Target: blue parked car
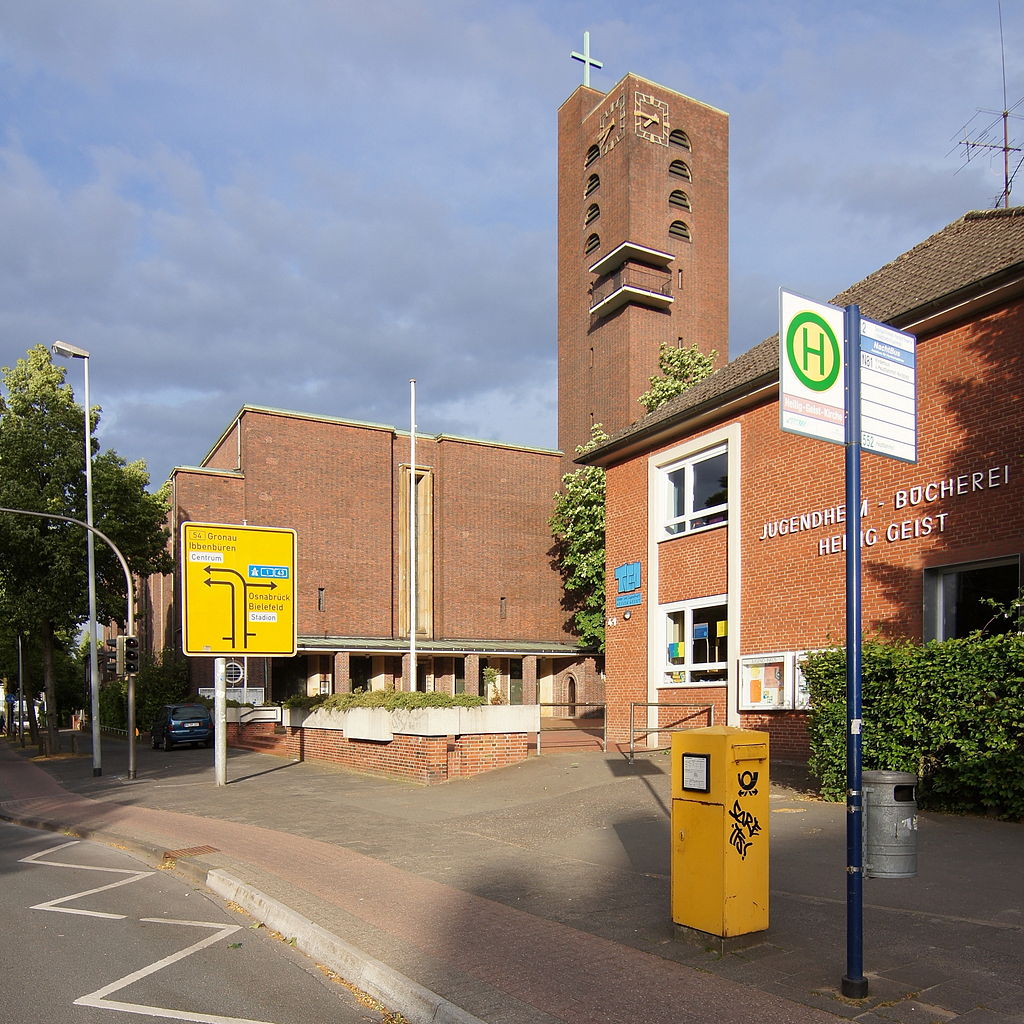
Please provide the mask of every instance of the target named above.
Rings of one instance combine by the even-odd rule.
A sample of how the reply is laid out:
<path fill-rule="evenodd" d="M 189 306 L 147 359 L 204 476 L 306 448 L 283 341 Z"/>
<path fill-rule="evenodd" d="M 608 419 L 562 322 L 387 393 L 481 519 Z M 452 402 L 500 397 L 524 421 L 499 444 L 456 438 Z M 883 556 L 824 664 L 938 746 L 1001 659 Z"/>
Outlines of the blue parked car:
<path fill-rule="evenodd" d="M 152 745 L 155 750 L 161 746 L 167 751 L 177 744 L 202 745 L 208 747 L 212 745 L 214 734 L 213 720 L 208 708 L 202 704 L 184 703 L 166 705 L 159 711 L 152 727 Z"/>

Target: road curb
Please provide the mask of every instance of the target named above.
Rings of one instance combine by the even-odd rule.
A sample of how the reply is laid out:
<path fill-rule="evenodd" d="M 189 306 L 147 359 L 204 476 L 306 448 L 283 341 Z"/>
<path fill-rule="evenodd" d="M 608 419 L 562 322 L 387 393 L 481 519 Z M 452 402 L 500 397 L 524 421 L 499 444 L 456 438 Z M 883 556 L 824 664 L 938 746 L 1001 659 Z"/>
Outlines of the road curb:
<path fill-rule="evenodd" d="M 0 819 L 20 826 L 91 841 L 124 850 L 157 867 L 173 863 L 174 871 L 195 886 L 208 888 L 218 896 L 234 902 L 261 923 L 290 939 L 294 938 L 296 947 L 413 1024 L 487 1024 L 478 1018 L 311 921 L 285 905 L 219 868 L 210 869 L 183 858 L 178 859 L 162 845 L 145 842 L 112 830 L 65 825 L 55 821 L 0 810 Z"/>
<path fill-rule="evenodd" d="M 413 1024 L 487 1024 L 480 1019 L 358 949 L 286 906 L 220 869 L 212 869 L 207 874 L 206 887 L 223 898 L 233 901 L 260 922 L 296 942 L 295 946 L 392 1010 L 399 1013 Z"/>

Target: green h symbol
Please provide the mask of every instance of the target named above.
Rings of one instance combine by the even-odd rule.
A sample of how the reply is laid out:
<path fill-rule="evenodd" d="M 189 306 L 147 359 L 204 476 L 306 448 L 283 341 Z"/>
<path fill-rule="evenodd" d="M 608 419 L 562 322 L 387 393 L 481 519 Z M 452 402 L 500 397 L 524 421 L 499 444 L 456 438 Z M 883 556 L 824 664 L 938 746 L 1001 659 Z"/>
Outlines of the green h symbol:
<path fill-rule="evenodd" d="M 813 391 L 826 392 L 837 380 L 842 364 L 840 345 L 830 325 L 818 314 L 807 310 L 796 315 L 790 323 L 785 340 L 786 357 L 792 370 L 802 384 Z"/>

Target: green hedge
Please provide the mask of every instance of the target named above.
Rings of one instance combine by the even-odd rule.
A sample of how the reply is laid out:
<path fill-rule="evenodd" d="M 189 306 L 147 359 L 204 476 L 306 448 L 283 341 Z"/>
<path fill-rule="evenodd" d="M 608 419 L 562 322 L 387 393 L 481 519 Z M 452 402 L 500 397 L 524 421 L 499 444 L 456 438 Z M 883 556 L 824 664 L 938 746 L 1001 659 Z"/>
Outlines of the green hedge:
<path fill-rule="evenodd" d="M 487 702 L 480 696 L 463 694 L 451 695 L 442 693 L 411 691 L 371 691 L 355 693 L 344 693 L 325 696 L 293 696 L 284 701 L 284 707 L 314 709 L 321 707 L 338 710 L 347 710 L 353 708 L 383 708 L 391 710 L 402 709 L 464 707 L 481 706 Z"/>
<path fill-rule="evenodd" d="M 863 648 L 863 768 L 914 772 L 919 777 L 918 795 L 921 806 L 953 812 L 979 812 L 1024 821 L 1024 635 L 1012 634 L 982 639 L 971 638 L 921 644 L 866 642 Z M 822 794 L 831 799 L 845 799 L 846 739 L 845 650 L 833 649 L 811 655 L 804 670 L 813 703 L 809 718 L 811 749 L 810 768 L 821 781 Z"/>

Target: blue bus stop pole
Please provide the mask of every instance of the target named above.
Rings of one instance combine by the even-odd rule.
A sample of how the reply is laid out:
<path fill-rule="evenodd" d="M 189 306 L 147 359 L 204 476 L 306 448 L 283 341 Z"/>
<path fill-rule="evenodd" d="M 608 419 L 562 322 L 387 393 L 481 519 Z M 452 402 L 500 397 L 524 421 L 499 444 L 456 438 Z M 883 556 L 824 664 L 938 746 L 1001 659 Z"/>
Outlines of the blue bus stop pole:
<path fill-rule="evenodd" d="M 862 713 L 861 675 L 862 671 L 861 560 L 860 520 L 861 492 L 860 325 L 860 309 L 856 304 L 845 307 L 844 323 L 845 387 L 846 395 L 845 446 L 846 534 L 846 656 L 847 714 L 847 970 L 842 979 L 841 992 L 847 998 L 864 998 L 868 993 L 868 983 L 863 973 L 863 884 Z"/>

